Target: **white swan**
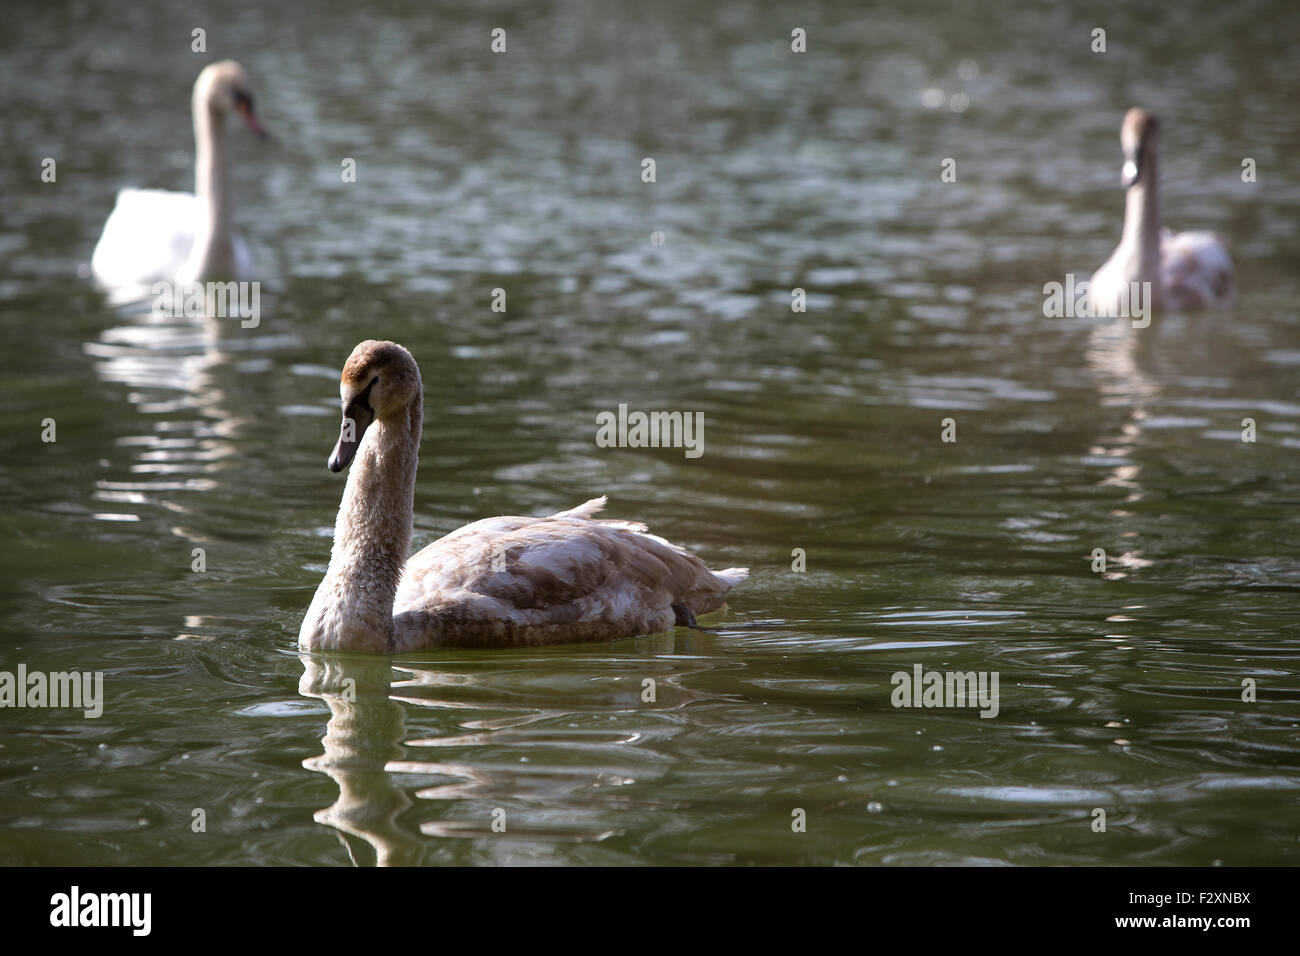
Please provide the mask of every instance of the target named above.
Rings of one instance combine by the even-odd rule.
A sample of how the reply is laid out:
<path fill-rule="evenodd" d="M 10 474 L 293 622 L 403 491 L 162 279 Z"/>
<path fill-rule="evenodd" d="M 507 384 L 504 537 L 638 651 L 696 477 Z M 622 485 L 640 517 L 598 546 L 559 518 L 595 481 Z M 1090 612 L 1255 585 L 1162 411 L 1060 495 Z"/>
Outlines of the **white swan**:
<path fill-rule="evenodd" d="M 1227 307 L 1234 299 L 1234 267 L 1223 240 L 1211 232 L 1174 233 L 1161 227 L 1158 188 L 1158 122 L 1153 115 L 1139 107 L 1128 110 L 1121 127 L 1121 144 L 1125 160 L 1120 181 L 1126 192 L 1125 216 L 1121 241 L 1107 262 L 1093 274 L 1088 287 L 1093 314 L 1116 314 L 1120 301 L 1128 301 L 1130 283 L 1150 282 L 1152 305 L 1176 310 Z"/>
<path fill-rule="evenodd" d="M 232 234 L 232 203 L 227 184 L 226 115 L 237 111 L 260 138 L 265 134 L 255 114 L 250 86 L 243 67 L 231 60 L 210 64 L 199 74 L 193 89 L 192 107 L 196 147 L 196 194 L 131 188 L 121 190 L 92 256 L 92 273 L 101 286 L 120 293 L 123 298 L 147 293 L 154 282 L 184 283 L 245 277 L 251 272 L 247 246 Z"/>
<path fill-rule="evenodd" d="M 544 518 L 506 516 L 481 520 L 450 533 L 408 559 L 424 397 L 419 369 L 409 351 L 394 342 L 369 340 L 356 346 L 343 369 L 340 388 L 343 412 L 341 434 L 327 465 L 337 473 L 355 457 L 338 512 L 330 563 L 300 628 L 299 644 L 303 649 L 353 651 L 387 654 L 439 646 L 506 646 L 610 639 L 658 632 L 724 606 L 726 593 L 749 572 L 741 567 L 713 572 L 699 558 L 661 538 L 646 533 L 642 523 L 593 519 L 607 500 L 603 497 Z"/>

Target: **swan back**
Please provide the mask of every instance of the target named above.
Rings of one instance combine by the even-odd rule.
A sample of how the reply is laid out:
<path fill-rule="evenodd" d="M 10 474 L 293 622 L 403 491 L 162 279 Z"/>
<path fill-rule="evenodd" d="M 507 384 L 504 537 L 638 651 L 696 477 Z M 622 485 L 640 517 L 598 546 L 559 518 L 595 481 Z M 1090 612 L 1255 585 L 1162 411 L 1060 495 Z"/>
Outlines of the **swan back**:
<path fill-rule="evenodd" d="M 1214 233 L 1205 231 L 1174 233 L 1164 229 L 1161 244 L 1161 275 L 1165 303 L 1169 308 L 1183 309 L 1224 308 L 1235 301 L 1235 285 L 1233 264 L 1224 240 Z"/>
<path fill-rule="evenodd" d="M 401 580 L 394 605 L 398 634 L 417 640 L 421 631 L 437 631 L 437 644 L 482 646 L 552 643 L 631 636 L 665 630 L 681 620 L 685 608 L 694 616 L 721 608 L 727 592 L 748 574 L 747 569 L 733 568 L 715 572 L 691 552 L 647 532 L 643 523 L 593 518 L 607 503 L 603 495 L 578 507 L 543 518 L 505 516 L 477 521 L 435 541 L 410 559 Z"/>
<path fill-rule="evenodd" d="M 155 282 L 172 280 L 192 248 L 195 224 L 201 213 L 200 203 L 193 194 L 159 190 L 126 188 L 119 191 L 115 204 L 93 253 L 91 263 L 93 274 L 102 285 L 111 288 L 144 287 L 142 294 Z"/>

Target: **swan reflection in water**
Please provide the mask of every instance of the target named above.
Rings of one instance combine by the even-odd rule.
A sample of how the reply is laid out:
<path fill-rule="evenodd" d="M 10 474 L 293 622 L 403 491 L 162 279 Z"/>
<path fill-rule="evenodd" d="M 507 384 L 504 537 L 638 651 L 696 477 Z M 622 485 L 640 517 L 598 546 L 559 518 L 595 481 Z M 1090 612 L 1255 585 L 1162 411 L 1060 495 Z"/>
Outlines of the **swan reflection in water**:
<path fill-rule="evenodd" d="M 223 491 L 247 482 L 246 464 L 240 454 L 240 444 L 258 420 L 265 397 L 247 389 L 248 376 L 272 368 L 272 353 L 294 342 L 293 336 L 241 328 L 238 321 L 204 317 L 199 319 L 156 314 L 147 302 L 113 311 L 111 323 L 82 347 L 100 381 L 122 388 L 123 409 L 117 417 L 128 426 L 116 438 L 112 458 L 95 482 L 96 520 L 123 522 L 162 521 L 169 533 L 185 543 L 177 551 L 189 560 L 195 548 L 213 548 L 210 516 L 197 504 L 199 496 Z M 207 638 L 223 632 L 232 620 L 225 614 L 190 613 L 181 626 L 180 637 Z"/>
<path fill-rule="evenodd" d="M 1122 489 L 1125 493 L 1121 504 L 1109 511 L 1110 517 L 1132 524 L 1136 515 L 1134 508 L 1148 496 L 1138 458 L 1143 422 L 1150 417 L 1150 409 L 1160 396 L 1160 385 L 1142 366 L 1138 349 L 1150 346 L 1152 330 L 1132 328 L 1127 320 L 1095 320 L 1090 330 L 1085 355 L 1100 395 L 1102 409 L 1126 408 L 1117 434 L 1099 436 L 1096 444 L 1089 448 L 1089 456 L 1106 463 L 1105 476 L 1099 482 L 1100 486 Z M 1138 535 L 1131 527 L 1118 533 L 1121 539 L 1106 547 L 1108 568 L 1102 576 L 1111 579 L 1120 579 L 1151 564 L 1139 548 L 1118 550 Z"/>
<path fill-rule="evenodd" d="M 548 669 L 539 692 L 537 655 L 507 656 L 484 670 L 476 661 L 395 664 L 389 657 L 298 654 L 304 668 L 298 689 L 304 697 L 325 701 L 330 713 L 321 754 L 303 760 L 304 768 L 329 776 L 340 788 L 334 804 L 313 814 L 315 821 L 335 829 L 356 865 L 507 864 L 550 862 L 628 862 L 618 849 L 595 849 L 620 832 L 619 823 L 630 810 L 667 806 L 653 788 L 676 766 L 661 748 L 690 725 L 683 716 L 688 705 L 719 700 L 717 693 L 691 685 L 700 675 L 719 667 L 719 634 L 679 629 L 639 639 L 632 657 L 606 653 L 564 656 L 561 670 Z M 628 675 L 627 662 L 658 680 L 653 719 L 646 721 L 643 680 Z M 496 813 L 509 814 L 508 832 L 493 828 Z"/>
<path fill-rule="evenodd" d="M 306 769 L 327 774 L 339 786 L 339 797 L 332 806 L 315 812 L 314 820 L 337 830 L 354 865 L 402 865 L 420 862 L 422 840 L 400 827 L 396 818 L 411 805 L 411 799 L 388 772 L 389 761 L 404 757 L 405 714 L 402 705 L 389 697 L 393 665 L 386 659 L 322 659 L 300 654 L 304 669 L 298 689 L 303 696 L 323 700 L 331 711 L 323 742 L 325 752 L 302 762 Z"/>

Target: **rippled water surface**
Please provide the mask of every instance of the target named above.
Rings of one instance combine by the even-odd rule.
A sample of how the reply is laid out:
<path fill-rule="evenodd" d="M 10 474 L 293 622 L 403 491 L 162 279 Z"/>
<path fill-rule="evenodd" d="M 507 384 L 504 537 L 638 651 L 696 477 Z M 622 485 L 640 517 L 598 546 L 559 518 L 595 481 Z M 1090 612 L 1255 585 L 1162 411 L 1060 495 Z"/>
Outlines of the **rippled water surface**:
<path fill-rule="evenodd" d="M 847 4 L 324 4 L 314 16 L 267 4 L 20 4 L 0 40 L 5 150 L 0 151 L 0 411 L 6 443 L 0 461 L 0 669 L 103 671 L 104 715 L 0 708 L 0 863 L 443 863 L 1284 864 L 1300 858 L 1300 408 L 1299 9 L 1290 3 L 953 6 L 923 0 L 889 9 Z M 401 340 L 422 363 L 427 407 L 417 494 L 416 545 L 488 514 L 544 514 L 608 493 L 610 517 L 639 519 L 718 566 L 750 565 L 752 575 L 709 629 L 546 649 L 434 652 L 388 661 L 298 654 L 296 629 L 325 566 L 342 481 L 323 467 L 337 432 L 337 370 L 357 340 Z M 249 68 L 270 142 L 233 129 L 235 209 L 263 282 L 260 326 L 156 317 L 108 305 L 83 274 L 117 187 L 193 188 L 188 90 L 202 64 L 229 55 Z M 1118 120 L 1135 102 L 1160 114 L 1165 219 L 1230 237 L 1242 294 L 1231 312 L 1159 315 L 1149 329 L 1043 317 L 1042 284 L 1090 272 L 1113 248 L 1120 226 Z M 704 412 L 704 451 L 597 448 L 595 414 L 620 405 Z M 1000 712 L 892 707 L 892 674 L 915 667 L 999 674 Z M 808 53 L 788 52 L 793 27 L 808 30 Z M 189 51 L 194 26 L 207 29 L 208 54 Z M 1092 27 L 1108 30 L 1107 53 L 1089 51 Z M 496 26 L 507 29 L 507 54 L 487 51 Z M 42 158 L 57 159 L 57 183 L 40 182 Z M 656 158 L 657 183 L 641 182 L 642 158 Z M 1241 182 L 1242 158 L 1257 161 L 1257 183 Z M 956 159 L 957 182 L 940 182 L 943 159 Z"/>

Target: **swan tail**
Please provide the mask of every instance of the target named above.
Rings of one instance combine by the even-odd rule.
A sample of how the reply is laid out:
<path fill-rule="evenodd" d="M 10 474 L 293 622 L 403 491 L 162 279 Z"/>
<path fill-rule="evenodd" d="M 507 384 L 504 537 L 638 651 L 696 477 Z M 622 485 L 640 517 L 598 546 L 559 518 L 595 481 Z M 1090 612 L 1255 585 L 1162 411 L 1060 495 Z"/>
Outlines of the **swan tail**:
<path fill-rule="evenodd" d="M 556 513 L 550 516 L 558 519 L 562 518 L 589 519 L 604 508 L 607 503 L 607 496 L 603 495 L 597 498 L 593 498 L 574 508 Z"/>
<path fill-rule="evenodd" d="M 719 571 L 713 572 L 714 576 L 724 581 L 729 589 L 737 585 L 749 575 L 749 568 L 729 568 Z"/>

